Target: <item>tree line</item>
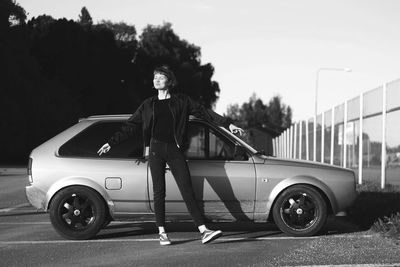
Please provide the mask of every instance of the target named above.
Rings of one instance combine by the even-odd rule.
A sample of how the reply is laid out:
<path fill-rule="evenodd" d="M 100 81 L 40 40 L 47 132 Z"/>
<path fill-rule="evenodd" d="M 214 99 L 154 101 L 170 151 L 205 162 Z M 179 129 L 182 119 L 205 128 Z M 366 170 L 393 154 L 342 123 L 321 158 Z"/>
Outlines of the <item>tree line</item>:
<path fill-rule="evenodd" d="M 254 92 L 250 99 L 241 105 L 237 104 L 228 105 L 227 116 L 238 122 L 239 126 L 246 129 L 253 127 L 267 129 L 279 134 L 292 125 L 292 111 L 291 107 L 283 103 L 281 97 L 278 95 L 274 96 L 266 105 Z"/>
<path fill-rule="evenodd" d="M 152 87 L 152 71 L 156 65 L 167 64 L 176 72 L 178 84 L 174 91 L 185 93 L 208 108 L 212 107 L 217 100 L 220 90 L 218 83 L 213 80 L 214 68 L 211 63 L 201 64 L 201 48 L 181 38 L 174 32 L 170 23 L 156 26 L 148 25 L 139 35 L 134 26 L 121 22 L 102 21 L 94 24 L 88 10 L 83 7 L 77 20 L 55 19 L 50 16 L 43 15 L 27 20 L 26 11 L 14 0 L 0 0 L 0 71 L 1 75 L 0 86 L 0 111 L 1 147 L 0 162 L 4 164 L 17 163 L 25 163 L 32 149 L 73 124 L 80 118 L 98 114 L 115 114 L 132 113 L 144 99 L 154 94 Z"/>

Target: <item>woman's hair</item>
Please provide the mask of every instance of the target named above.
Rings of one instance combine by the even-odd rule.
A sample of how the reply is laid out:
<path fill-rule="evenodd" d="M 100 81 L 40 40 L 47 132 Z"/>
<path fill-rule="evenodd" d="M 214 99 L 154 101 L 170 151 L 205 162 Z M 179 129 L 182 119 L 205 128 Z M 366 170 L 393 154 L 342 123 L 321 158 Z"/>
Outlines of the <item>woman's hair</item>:
<path fill-rule="evenodd" d="M 165 75 L 167 77 L 168 81 L 167 86 L 168 84 L 169 89 L 171 89 L 175 87 L 177 83 L 176 78 L 174 74 L 167 65 L 161 65 L 163 66 L 156 67 L 153 73 L 154 76 L 157 73 Z"/>

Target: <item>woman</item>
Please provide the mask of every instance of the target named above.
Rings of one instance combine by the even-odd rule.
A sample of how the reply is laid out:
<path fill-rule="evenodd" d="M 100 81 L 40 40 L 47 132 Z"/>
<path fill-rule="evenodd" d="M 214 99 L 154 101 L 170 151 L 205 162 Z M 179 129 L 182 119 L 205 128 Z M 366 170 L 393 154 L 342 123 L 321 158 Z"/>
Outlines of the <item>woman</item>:
<path fill-rule="evenodd" d="M 231 132 L 243 134 L 243 130 L 235 125 L 229 123 L 227 119 L 210 110 L 207 110 L 202 106 L 195 103 L 188 97 L 184 95 L 177 95 L 171 94 L 171 89 L 175 86 L 176 82 L 175 76 L 171 70 L 166 66 L 161 66 L 154 70 L 153 86 L 158 92 L 158 96 L 154 96 L 146 99 L 129 119 L 121 131 L 117 132 L 99 149 L 98 154 L 107 153 L 112 147 L 127 139 L 134 131 L 136 126 L 142 125 L 144 141 L 146 147 L 150 146 L 150 152 L 145 152 L 149 157 L 149 162 L 153 183 L 155 217 L 159 231 L 160 245 L 169 245 L 171 243 L 165 231 L 165 168 L 167 163 L 170 168 L 187 207 L 202 236 L 202 243 L 205 244 L 221 236 L 222 232 L 220 230 L 214 231 L 207 228 L 204 223 L 204 219 L 197 205 L 192 188 L 189 170 L 183 152 L 186 145 L 186 132 L 190 114 L 194 115 L 221 125 L 228 126 Z"/>

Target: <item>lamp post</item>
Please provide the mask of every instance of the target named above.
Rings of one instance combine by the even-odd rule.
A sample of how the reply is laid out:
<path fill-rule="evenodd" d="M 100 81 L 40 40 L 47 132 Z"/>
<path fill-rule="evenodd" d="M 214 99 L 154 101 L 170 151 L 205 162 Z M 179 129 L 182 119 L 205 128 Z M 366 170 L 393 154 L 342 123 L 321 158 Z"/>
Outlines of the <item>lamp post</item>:
<path fill-rule="evenodd" d="M 349 72 L 353 71 L 349 68 L 329 68 L 323 67 L 325 68 L 319 68 L 316 73 L 316 79 L 315 96 L 315 113 L 314 111 L 315 116 L 317 116 L 318 108 L 318 95 L 319 79 L 319 75 L 321 71 L 340 71 Z"/>
<path fill-rule="evenodd" d="M 340 71 L 349 72 L 353 71 L 349 68 L 335 68 L 327 67 L 323 67 L 316 70 L 316 78 L 315 97 L 315 102 L 314 119 L 313 132 L 314 130 L 313 139 L 313 160 L 316 161 L 316 126 L 318 111 L 318 93 L 319 79 L 319 75 L 321 71 Z M 320 145 L 323 146 L 323 144 Z"/>

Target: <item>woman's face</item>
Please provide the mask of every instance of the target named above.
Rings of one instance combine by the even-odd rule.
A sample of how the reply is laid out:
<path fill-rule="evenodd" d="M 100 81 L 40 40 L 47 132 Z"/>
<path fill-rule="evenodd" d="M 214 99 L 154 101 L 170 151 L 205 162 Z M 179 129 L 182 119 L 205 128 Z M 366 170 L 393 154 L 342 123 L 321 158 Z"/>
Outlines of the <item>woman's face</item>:
<path fill-rule="evenodd" d="M 168 79 L 164 74 L 159 73 L 155 73 L 154 75 L 153 82 L 154 88 L 158 90 L 163 90 L 167 89 L 167 85 Z"/>

